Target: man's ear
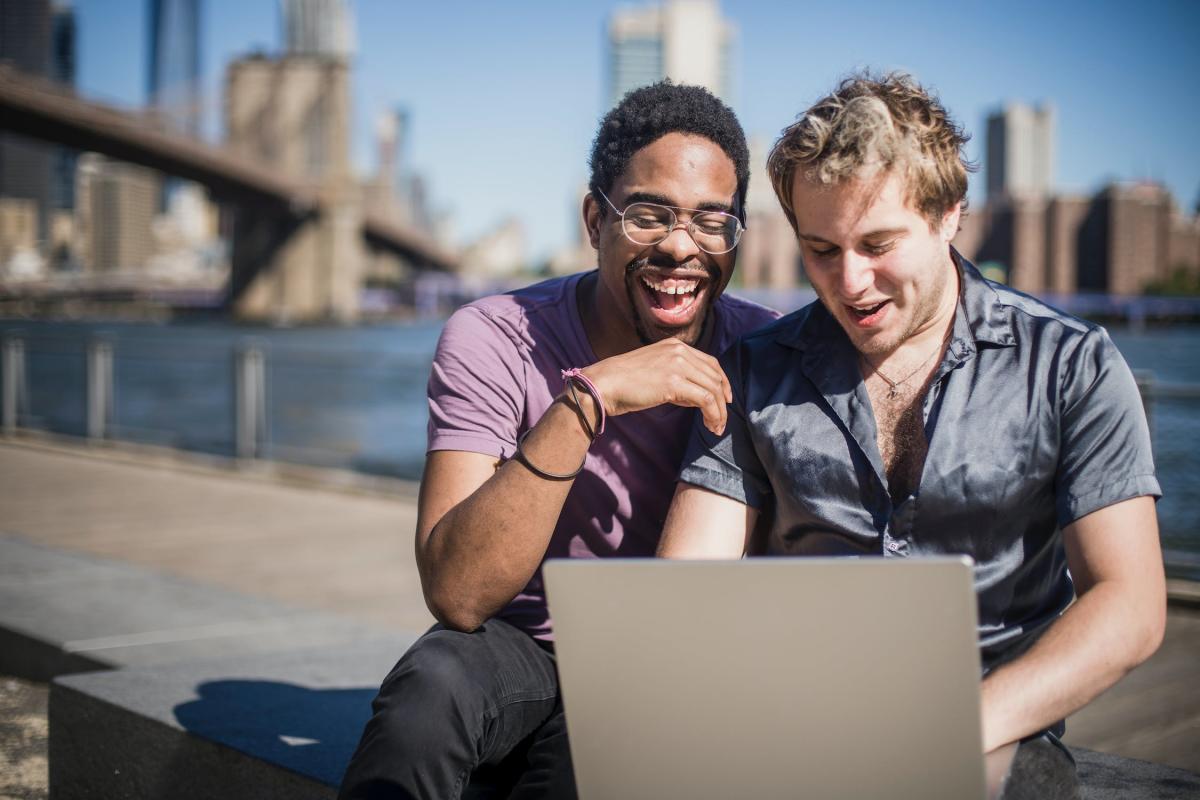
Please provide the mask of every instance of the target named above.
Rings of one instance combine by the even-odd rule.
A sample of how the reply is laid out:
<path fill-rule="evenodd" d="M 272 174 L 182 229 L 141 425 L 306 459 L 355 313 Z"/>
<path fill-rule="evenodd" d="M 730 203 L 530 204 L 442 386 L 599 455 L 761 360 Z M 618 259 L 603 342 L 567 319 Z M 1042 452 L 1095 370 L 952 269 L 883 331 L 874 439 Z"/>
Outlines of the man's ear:
<path fill-rule="evenodd" d="M 954 239 L 958 231 L 961 218 L 962 202 L 957 202 L 943 216 L 941 226 L 941 236 L 947 244 Z"/>
<path fill-rule="evenodd" d="M 583 198 L 581 210 L 584 225 L 591 245 L 594 249 L 599 250 L 600 231 L 603 217 L 603 209 L 596 201 L 594 196 L 590 190 Z"/>

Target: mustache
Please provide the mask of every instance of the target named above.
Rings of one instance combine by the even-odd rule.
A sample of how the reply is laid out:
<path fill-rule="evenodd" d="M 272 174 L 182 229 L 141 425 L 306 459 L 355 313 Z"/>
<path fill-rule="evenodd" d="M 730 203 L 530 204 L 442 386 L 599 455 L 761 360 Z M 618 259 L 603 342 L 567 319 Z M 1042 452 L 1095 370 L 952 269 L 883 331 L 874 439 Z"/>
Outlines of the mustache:
<path fill-rule="evenodd" d="M 715 284 L 719 283 L 721 276 L 720 270 L 715 266 L 710 264 L 706 265 L 698 260 L 692 260 L 681 263 L 676 262 L 668 258 L 651 256 L 631 261 L 625 268 L 626 277 L 628 278 L 638 271 L 651 267 L 666 270 L 682 269 L 704 271 L 710 283 Z"/>

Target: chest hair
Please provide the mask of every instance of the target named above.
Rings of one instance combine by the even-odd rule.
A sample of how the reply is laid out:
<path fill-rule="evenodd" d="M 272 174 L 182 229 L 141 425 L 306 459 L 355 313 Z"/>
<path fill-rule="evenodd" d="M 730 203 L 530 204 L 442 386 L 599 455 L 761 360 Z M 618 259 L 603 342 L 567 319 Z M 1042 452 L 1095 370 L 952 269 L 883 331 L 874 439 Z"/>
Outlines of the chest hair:
<path fill-rule="evenodd" d="M 895 397 L 891 397 L 890 387 L 875 375 L 865 381 L 877 424 L 877 443 L 886 473 L 890 495 L 896 504 L 913 493 L 919 484 L 928 449 L 928 442 L 925 431 L 922 408 L 927 381 L 911 386 L 900 386 Z"/>

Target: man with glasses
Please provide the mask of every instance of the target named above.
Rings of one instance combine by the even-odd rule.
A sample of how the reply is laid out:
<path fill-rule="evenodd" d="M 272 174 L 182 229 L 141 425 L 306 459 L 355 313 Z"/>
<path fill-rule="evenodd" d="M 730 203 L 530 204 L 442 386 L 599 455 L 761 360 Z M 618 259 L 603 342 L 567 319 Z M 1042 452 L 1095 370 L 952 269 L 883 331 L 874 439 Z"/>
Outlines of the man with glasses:
<path fill-rule="evenodd" d="M 574 785 L 553 657 L 553 635 L 540 576 L 540 564 L 549 557 L 651 556 L 655 552 L 694 411 L 715 434 L 724 430 L 730 386 L 714 357 L 741 335 L 775 318 L 768 309 L 722 295 L 733 270 L 749 176 L 748 153 L 742 130 L 731 110 L 704 89 L 663 83 L 631 92 L 604 118 L 592 148 L 590 190 L 581 210 L 599 268 L 472 303 L 449 319 L 437 348 L 429 385 L 429 450 L 419 503 L 416 550 L 425 598 L 439 624 L 418 641 L 387 676 L 343 785 L 342 797 L 457 797 L 481 766 L 512 785 L 511 797 L 574 797 Z"/>

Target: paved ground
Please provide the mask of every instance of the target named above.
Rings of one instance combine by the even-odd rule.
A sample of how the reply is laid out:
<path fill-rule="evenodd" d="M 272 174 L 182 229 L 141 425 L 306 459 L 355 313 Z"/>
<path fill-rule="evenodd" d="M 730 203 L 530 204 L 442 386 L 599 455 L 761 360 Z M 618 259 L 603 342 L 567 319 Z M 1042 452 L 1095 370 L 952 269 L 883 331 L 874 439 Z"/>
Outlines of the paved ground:
<path fill-rule="evenodd" d="M 0 676 L 0 800 L 44 800 L 48 796 L 47 781 L 47 686 Z"/>
<path fill-rule="evenodd" d="M 188 578 L 304 606 L 339 612 L 369 623 L 400 630 L 422 629 L 433 622 L 423 603 L 412 550 L 416 516 L 413 485 L 398 482 L 381 485 L 396 496 L 316 489 L 313 485 L 285 483 L 255 475 L 189 466 L 166 455 L 157 457 L 0 441 L 0 529 L 50 546 L 120 559 Z"/>
<path fill-rule="evenodd" d="M 410 483 L 375 483 L 367 494 L 357 489 L 332 489 L 310 474 L 286 479 L 206 467 L 169 455 L 96 451 L 36 442 L 0 440 L 0 528 L 46 545 L 120 559 L 185 577 L 287 602 L 342 613 L 362 621 L 400 630 L 422 629 L 432 621 L 422 602 L 412 551 L 412 534 L 415 524 L 415 489 Z M 1200 690 L 1195 682 L 1200 661 L 1200 607 L 1172 606 L 1166 642 L 1158 654 L 1106 695 L 1069 721 L 1068 741 L 1079 746 L 1200 771 Z M 44 688 L 0 679 L 0 760 L 0 797 L 44 797 L 45 751 Z M 42 776 L 41 783 L 7 785 L 12 775 Z"/>

